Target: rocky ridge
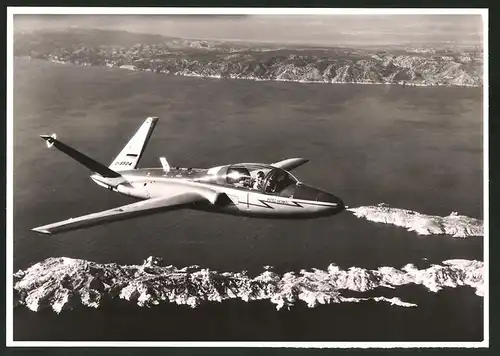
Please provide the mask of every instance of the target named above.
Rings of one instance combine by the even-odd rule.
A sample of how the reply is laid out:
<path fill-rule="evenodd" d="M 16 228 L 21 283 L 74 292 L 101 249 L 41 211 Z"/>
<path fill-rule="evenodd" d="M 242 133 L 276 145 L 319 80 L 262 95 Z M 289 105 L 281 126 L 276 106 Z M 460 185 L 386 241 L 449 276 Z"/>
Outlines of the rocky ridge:
<path fill-rule="evenodd" d="M 355 267 L 344 270 L 331 263 L 326 270 L 317 269 L 279 274 L 269 269 L 252 278 L 245 272 L 220 272 L 193 266 L 178 268 L 171 266 L 162 266 L 159 258 L 149 257 L 140 265 L 99 264 L 94 262 L 64 257 L 52 257 L 14 274 L 14 297 L 16 305 L 24 305 L 34 312 L 49 306 L 57 313 L 81 305 L 98 309 L 104 298 L 118 298 L 133 302 L 140 306 L 151 306 L 163 303 L 172 303 L 194 307 L 206 302 L 222 302 L 229 299 L 238 299 L 248 302 L 255 300 L 269 300 L 278 309 L 291 307 L 299 300 L 312 307 L 322 304 L 369 301 L 382 302 L 404 307 L 417 307 L 414 303 L 403 301 L 396 297 L 344 296 L 345 292 L 352 291 L 364 293 L 380 287 L 393 288 L 410 284 L 421 285 L 434 293 L 444 288 L 467 286 L 476 289 L 476 295 L 483 295 L 484 264 L 480 261 L 450 260 L 420 270 L 414 264 L 408 264 L 402 268 L 386 267 L 371 270 Z"/>
<path fill-rule="evenodd" d="M 85 30 L 72 30 L 60 32 L 20 33 L 15 36 L 14 53 L 18 56 L 48 60 L 59 63 L 69 63 L 86 66 L 92 65 L 114 67 L 138 71 L 148 71 L 166 74 L 227 79 L 236 79 L 328 83 L 396 84 L 430 86 L 438 85 L 457 86 L 482 86 L 482 52 L 477 49 L 447 48 L 441 50 L 422 48 L 355 49 L 343 47 L 293 47 L 168 38 L 156 35 L 140 35 L 117 31 Z"/>

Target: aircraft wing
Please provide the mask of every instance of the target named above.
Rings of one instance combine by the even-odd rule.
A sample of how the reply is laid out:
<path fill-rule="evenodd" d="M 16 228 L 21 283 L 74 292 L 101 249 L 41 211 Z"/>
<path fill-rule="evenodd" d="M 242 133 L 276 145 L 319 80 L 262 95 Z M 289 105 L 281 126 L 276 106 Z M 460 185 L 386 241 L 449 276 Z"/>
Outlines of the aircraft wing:
<path fill-rule="evenodd" d="M 289 171 L 298 167 L 310 161 L 308 159 L 300 158 L 289 158 L 291 159 L 286 159 L 279 162 L 274 163 L 270 164 L 275 167 L 281 168 L 285 170 Z"/>
<path fill-rule="evenodd" d="M 107 223 L 120 220 L 130 219 L 138 217 L 180 208 L 189 204 L 198 202 L 209 201 L 204 194 L 188 192 L 184 192 L 176 195 L 150 199 L 119 207 L 112 209 L 82 216 L 34 228 L 31 230 L 45 234 L 54 234 L 66 231 L 74 230 Z"/>

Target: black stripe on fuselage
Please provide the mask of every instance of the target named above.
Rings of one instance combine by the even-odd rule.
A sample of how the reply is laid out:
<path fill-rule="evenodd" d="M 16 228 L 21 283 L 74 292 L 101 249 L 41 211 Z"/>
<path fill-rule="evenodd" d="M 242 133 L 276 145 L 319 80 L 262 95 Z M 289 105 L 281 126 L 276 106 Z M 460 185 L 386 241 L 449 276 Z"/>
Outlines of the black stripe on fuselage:
<path fill-rule="evenodd" d="M 338 205 L 336 204 L 325 203 L 317 202 L 312 202 L 307 201 L 309 202 L 302 202 L 302 204 L 318 206 L 329 207 L 335 207 Z"/>
<path fill-rule="evenodd" d="M 273 207 L 265 203 L 264 201 L 260 200 L 259 201 L 264 205 L 255 204 L 248 202 L 240 202 L 241 204 L 253 206 L 264 208 L 270 209 L 274 209 Z"/>
<path fill-rule="evenodd" d="M 288 201 L 287 203 L 275 201 L 263 201 L 259 199 L 259 201 L 260 201 L 265 204 L 268 203 L 273 204 L 286 206 L 297 207 L 303 208 L 303 206 L 298 203 L 294 201 Z"/>
<path fill-rule="evenodd" d="M 139 155 L 137 154 L 126 154 L 127 157 L 136 157 Z"/>
<path fill-rule="evenodd" d="M 259 199 L 257 200 L 263 204 L 264 205 L 255 204 L 248 202 L 240 202 L 238 203 L 253 206 L 270 209 L 276 209 L 270 205 L 268 204 L 273 204 L 285 206 L 296 207 L 303 208 L 303 206 L 298 203 L 294 201 L 292 201 L 289 203 L 271 202 Z"/>
<path fill-rule="evenodd" d="M 268 204 L 274 204 L 278 205 L 294 207 L 300 208 L 304 208 L 304 205 L 309 205 L 327 207 L 332 207 L 332 208 L 336 207 L 336 205 L 317 203 L 310 201 L 312 202 L 303 202 L 299 203 L 295 201 L 290 201 L 289 203 L 273 202 L 259 199 L 257 200 L 263 204 L 264 205 L 255 204 L 248 202 L 238 202 L 241 204 L 245 204 L 249 205 L 264 208 L 273 209 L 275 208 Z"/>

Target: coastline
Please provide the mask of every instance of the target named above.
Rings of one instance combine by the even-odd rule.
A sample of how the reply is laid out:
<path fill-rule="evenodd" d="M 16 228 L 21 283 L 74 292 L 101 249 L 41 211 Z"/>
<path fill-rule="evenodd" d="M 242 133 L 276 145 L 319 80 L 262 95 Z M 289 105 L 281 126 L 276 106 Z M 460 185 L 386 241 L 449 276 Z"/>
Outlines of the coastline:
<path fill-rule="evenodd" d="M 156 72 L 150 69 L 142 69 L 132 65 L 123 65 L 119 66 L 107 64 L 105 65 L 93 65 L 89 63 L 80 64 L 67 61 L 63 61 L 55 59 L 39 59 L 28 56 L 18 56 L 14 58 L 20 58 L 27 59 L 31 61 L 36 60 L 62 65 L 72 65 L 81 67 L 85 67 L 89 66 L 113 68 L 138 72 L 149 72 L 171 76 L 178 76 L 215 79 L 228 80 L 247 80 L 261 82 L 286 82 L 306 84 L 350 84 L 373 85 L 399 85 L 403 87 L 457 87 L 482 88 L 482 85 L 460 84 L 442 84 L 438 83 L 434 84 L 412 83 L 402 81 L 394 82 L 377 82 L 355 81 L 346 81 L 322 80 L 297 80 L 281 78 L 262 78 L 250 76 L 245 76 L 231 75 L 227 76 L 217 75 L 203 75 L 198 73 L 185 70 L 184 72 L 169 73 L 165 71 L 160 71 Z"/>

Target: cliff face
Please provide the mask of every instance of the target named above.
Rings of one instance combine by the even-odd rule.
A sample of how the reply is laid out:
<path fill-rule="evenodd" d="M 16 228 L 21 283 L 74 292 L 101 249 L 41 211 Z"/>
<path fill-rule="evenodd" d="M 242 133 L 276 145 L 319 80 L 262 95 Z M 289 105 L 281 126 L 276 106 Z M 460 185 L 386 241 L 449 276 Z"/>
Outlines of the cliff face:
<path fill-rule="evenodd" d="M 14 276 L 14 297 L 16 305 L 23 305 L 34 311 L 50 306 L 56 313 L 81 305 L 98 308 L 104 298 L 118 298 L 134 302 L 141 306 L 151 306 L 163 303 L 173 303 L 195 307 L 204 302 L 222 302 L 229 299 L 240 299 L 247 302 L 255 300 L 268 300 L 275 305 L 278 310 L 284 307 L 291 308 L 299 299 L 311 307 L 322 304 L 365 301 L 384 302 L 403 307 L 417 307 L 415 303 L 405 302 L 396 297 L 343 296 L 347 291 L 363 293 L 380 287 L 393 288 L 410 284 L 424 285 L 430 291 L 436 292 L 446 287 L 470 286 L 476 290 L 476 294 L 482 295 L 484 268 L 482 261 L 454 260 L 445 261 L 440 265 L 433 265 L 425 269 L 418 269 L 414 264 L 409 264 L 400 269 L 389 267 L 380 267 L 376 271 L 355 267 L 344 270 L 331 263 L 326 270 L 315 269 L 311 271 L 289 272 L 281 275 L 268 269 L 259 275 L 251 278 L 244 272 L 218 272 L 194 266 L 179 268 L 172 266 L 161 266 L 158 258 L 150 257 L 141 265 L 98 264 L 90 261 L 61 257 L 49 258 L 26 269 L 18 271 Z"/>
<path fill-rule="evenodd" d="M 482 85 L 482 52 L 476 49 L 450 48 L 446 49 L 392 48 L 384 50 L 369 50 L 342 48 L 300 48 L 264 46 L 245 44 L 167 38 L 160 36 L 129 34 L 122 32 L 87 30 L 76 30 L 64 32 L 19 34 L 15 35 L 14 48 L 15 55 L 83 65 L 98 65 L 150 71 L 167 74 L 222 78 L 331 83 L 402 83 L 410 85 L 441 85 L 478 86 Z"/>

